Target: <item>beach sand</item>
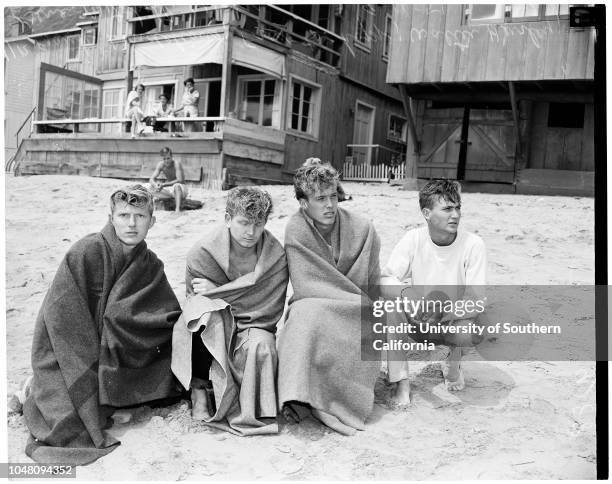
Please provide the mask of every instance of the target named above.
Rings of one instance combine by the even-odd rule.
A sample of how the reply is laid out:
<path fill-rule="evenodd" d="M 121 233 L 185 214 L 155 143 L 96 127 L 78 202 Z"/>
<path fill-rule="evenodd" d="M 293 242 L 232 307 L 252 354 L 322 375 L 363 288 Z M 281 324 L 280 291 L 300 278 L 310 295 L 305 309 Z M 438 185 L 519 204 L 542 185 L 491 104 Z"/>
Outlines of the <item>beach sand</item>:
<path fill-rule="evenodd" d="M 365 430 L 352 437 L 342 437 L 310 418 L 297 425 L 281 421 L 279 435 L 242 438 L 191 422 L 187 401 L 162 409 L 140 408 L 133 412 L 133 423 L 114 426 L 109 432 L 123 442 L 114 452 L 90 465 L 76 470 L 79 480 L 148 480 L 331 479 L 335 480 L 522 479 L 595 479 L 595 364 L 591 362 L 536 361 L 522 362 L 472 361 L 464 363 L 467 389 L 451 395 L 443 387 L 439 364 L 431 360 L 410 363 L 413 405 L 404 410 L 389 408 L 386 403 L 390 387 L 381 377 L 376 388 L 376 405 Z M 84 235 L 100 230 L 108 220 L 108 195 L 127 181 L 73 176 L 6 176 L 6 313 L 8 394 L 15 392 L 30 372 L 30 348 L 35 319 L 46 291 L 66 250 Z M 489 284 L 561 285 L 594 284 L 594 199 L 465 193 L 462 202 L 462 228 L 480 234 L 487 246 Z M 204 201 L 204 208 L 176 216 L 170 212 L 157 212 L 157 222 L 147 237 L 148 246 L 164 261 L 167 276 L 181 303 L 184 299 L 185 256 L 190 247 L 215 223 L 222 221 L 226 193 L 192 189 L 190 197 Z M 341 205 L 372 220 L 382 240 L 381 261 L 384 265 L 392 249 L 406 230 L 423 224 L 416 193 L 385 184 L 344 183 L 345 188 L 355 199 Z M 285 223 L 298 206 L 291 186 L 268 186 L 276 206 L 267 227 L 282 242 Z M 28 434 L 22 415 L 8 414 L 8 462 L 29 462 L 24 450 Z M 575 321 L 593 325 L 592 314 L 575 314 Z"/>

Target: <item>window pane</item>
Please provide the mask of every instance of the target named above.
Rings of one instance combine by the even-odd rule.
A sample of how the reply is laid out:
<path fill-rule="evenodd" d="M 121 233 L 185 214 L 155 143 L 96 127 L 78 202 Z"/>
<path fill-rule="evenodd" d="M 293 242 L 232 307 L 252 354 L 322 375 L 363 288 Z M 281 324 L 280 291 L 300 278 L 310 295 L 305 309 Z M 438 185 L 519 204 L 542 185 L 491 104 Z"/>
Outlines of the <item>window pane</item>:
<path fill-rule="evenodd" d="M 569 4 L 563 4 L 559 5 L 559 15 L 568 15 L 569 13 Z"/>
<path fill-rule="evenodd" d="M 472 4 L 471 9 L 471 18 L 474 20 L 501 19 L 503 18 L 504 4 Z"/>
<path fill-rule="evenodd" d="M 259 81 L 250 81 L 248 82 L 247 83 L 247 96 L 259 96 L 261 91 L 261 82 Z"/>
<path fill-rule="evenodd" d="M 522 4 L 523 5 L 519 5 L 513 4 L 511 8 L 511 13 L 512 17 L 524 17 L 525 15 L 525 9 L 526 5 Z"/>
<path fill-rule="evenodd" d="M 275 81 L 273 80 L 266 80 L 265 83 L 264 94 L 267 95 L 274 95 L 275 83 Z"/>
<path fill-rule="evenodd" d="M 296 130 L 298 129 L 299 117 L 297 113 L 293 113 L 291 117 L 291 128 Z"/>

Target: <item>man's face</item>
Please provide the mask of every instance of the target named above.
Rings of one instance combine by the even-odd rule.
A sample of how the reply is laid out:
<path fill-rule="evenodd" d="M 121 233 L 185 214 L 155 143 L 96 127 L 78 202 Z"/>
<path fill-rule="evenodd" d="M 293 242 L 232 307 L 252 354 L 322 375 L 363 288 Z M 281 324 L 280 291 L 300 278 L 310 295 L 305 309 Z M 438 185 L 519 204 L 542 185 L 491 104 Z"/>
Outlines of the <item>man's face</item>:
<path fill-rule="evenodd" d="M 173 160 L 172 155 L 171 153 L 167 153 L 162 155 L 162 158 L 164 165 L 168 166 L 172 164 Z"/>
<path fill-rule="evenodd" d="M 308 200 L 300 199 L 300 205 L 305 211 L 307 215 L 320 225 L 325 226 L 331 226 L 335 221 L 338 208 L 338 203 L 336 183 L 331 184 L 333 185 L 321 188 L 317 187 L 313 193 L 308 194 Z"/>
<path fill-rule="evenodd" d="M 249 248 L 253 247 L 257 244 L 263 233 L 267 221 L 263 221 L 253 222 L 246 217 L 241 215 L 236 215 L 233 217 L 226 213 L 225 218 L 226 225 L 229 229 L 232 240 L 240 246 L 244 248 Z"/>
<path fill-rule="evenodd" d="M 136 87 L 136 92 L 140 95 L 142 95 L 144 91 L 144 87 L 139 85 L 139 86 Z"/>
<path fill-rule="evenodd" d="M 155 224 L 155 218 L 151 215 L 146 207 L 139 207 L 120 201 L 116 203 L 113 213 L 110 216 L 110 220 L 120 241 L 126 246 L 131 249 L 144 240 L 149 230 Z"/>
<path fill-rule="evenodd" d="M 160 102 L 163 108 L 164 107 L 167 105 L 168 101 L 165 97 L 160 97 Z"/>
<path fill-rule="evenodd" d="M 192 91 L 194 87 L 193 83 L 189 82 L 188 81 L 185 85 L 186 88 L 188 92 L 192 92 Z"/>
<path fill-rule="evenodd" d="M 439 233 L 454 234 L 457 232 L 459 223 L 461 216 L 461 207 L 460 203 L 455 203 L 440 197 L 434 203 L 431 209 L 425 207 L 422 212 L 430 228 L 431 229 Z"/>

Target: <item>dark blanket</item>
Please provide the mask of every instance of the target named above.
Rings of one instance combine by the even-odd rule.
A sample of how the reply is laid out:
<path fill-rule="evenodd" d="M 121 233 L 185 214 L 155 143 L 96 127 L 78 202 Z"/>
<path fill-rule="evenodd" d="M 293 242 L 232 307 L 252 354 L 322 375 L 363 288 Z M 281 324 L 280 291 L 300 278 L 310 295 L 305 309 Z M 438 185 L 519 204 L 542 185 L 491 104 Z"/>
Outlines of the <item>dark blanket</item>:
<path fill-rule="evenodd" d="M 300 210 L 288 222 L 285 235 L 285 249 L 289 266 L 290 278 L 294 293 L 290 303 L 286 324 L 278 338 L 279 366 L 279 403 L 300 402 L 337 417 L 344 425 L 357 429 L 363 429 L 365 420 L 372 410 L 374 397 L 374 385 L 379 372 L 380 363 L 361 360 L 361 312 L 362 296 L 377 297 L 372 292 L 376 290 L 380 278 L 379 257 L 380 241 L 371 223 L 365 219 L 340 208 L 332 234 L 332 248 L 328 245 L 313 224 L 312 220 Z"/>
<path fill-rule="evenodd" d="M 279 432 L 276 421 L 277 409 L 276 379 L 277 361 L 274 335 L 277 323 L 283 314 L 288 280 L 287 262 L 282 246 L 272 234 L 265 230 L 257 247 L 258 258 L 254 271 L 239 277 L 231 276 L 229 267 L 230 231 L 224 226 L 212 231 L 191 249 L 187 257 L 186 284 L 188 297 L 182 316 L 174 327 L 172 369 L 185 388 L 189 389 L 192 376 L 192 334 L 205 327 L 201 334 L 202 341 L 213 357 L 210 373 L 217 410 L 206 422 L 211 425 L 239 435 L 271 434 Z M 192 280 L 197 277 L 205 279 L 208 287 L 205 293 L 193 294 Z"/>
<path fill-rule="evenodd" d="M 94 461 L 114 449 L 120 443 L 104 433 L 114 408 L 128 406 L 176 395 L 177 391 L 170 368 L 172 328 L 180 314 L 180 306 L 166 278 L 162 262 L 142 242 L 126 257 L 110 222 L 101 232 L 87 236 L 75 244 L 65 256 L 47 293 L 36 321 L 32 349 L 33 382 L 31 392 L 24 405 L 24 416 L 32 436 L 26 448 L 27 455 L 39 462 L 83 465 Z"/>

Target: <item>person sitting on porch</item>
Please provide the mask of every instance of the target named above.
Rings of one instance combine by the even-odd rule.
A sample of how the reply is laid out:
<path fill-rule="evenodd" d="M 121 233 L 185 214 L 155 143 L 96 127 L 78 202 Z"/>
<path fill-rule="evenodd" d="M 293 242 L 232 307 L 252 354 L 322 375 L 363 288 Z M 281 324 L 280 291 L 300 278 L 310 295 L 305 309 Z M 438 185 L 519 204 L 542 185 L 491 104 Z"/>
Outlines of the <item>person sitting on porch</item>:
<path fill-rule="evenodd" d="M 365 218 L 339 207 L 337 201 L 337 184 L 339 176 L 336 170 L 328 164 L 312 163 L 297 170 L 294 177 L 295 194 L 301 209 L 289 219 L 285 232 L 285 247 L 294 294 L 289 302 L 288 315 L 278 341 L 279 368 L 278 387 L 280 404 L 285 416 L 296 421 L 309 413 L 336 431 L 348 435 L 364 429 L 364 422 L 374 408 L 374 386 L 379 372 L 380 362 L 361 360 L 361 315 L 362 300 L 376 299 L 380 273 L 379 262 L 380 240 L 371 222 Z"/>
<path fill-rule="evenodd" d="M 184 172 L 182 165 L 179 160 L 173 160 L 172 152 L 169 147 L 165 147 L 160 150 L 160 155 L 163 159 L 158 164 L 149 181 L 154 197 L 160 199 L 174 199 L 175 203 L 175 213 L 179 213 L 183 202 L 187 197 L 187 186 L 185 185 Z M 165 177 L 165 181 L 157 181 L 157 178 L 163 173 Z M 170 188 L 170 190 L 165 190 L 165 188 Z"/>
<path fill-rule="evenodd" d="M 174 109 L 169 105 L 169 101 L 168 97 L 164 94 L 160 94 L 158 98 L 160 102 L 158 107 L 154 111 L 153 115 L 155 118 L 166 117 L 170 117 L 174 115 Z M 162 132 L 168 132 L 169 127 L 174 123 L 165 121 L 161 122 L 155 119 L 153 130 L 155 131 Z"/>
<path fill-rule="evenodd" d="M 194 82 L 193 78 L 187 78 L 184 82 L 185 87 L 182 99 L 182 104 L 175 111 L 175 113 L 182 110 L 185 117 L 197 117 L 199 113 L 198 111 L 198 107 L 200 95 L 198 91 L 194 89 Z M 187 132 L 195 131 L 194 127 L 194 123 L 188 122 L 184 122 L 184 131 Z"/>
<path fill-rule="evenodd" d="M 131 99 L 129 108 L 126 112 L 126 117 L 129 118 L 131 124 L 130 127 L 131 138 L 133 139 L 138 135 L 142 134 L 145 128 L 144 114 L 140 107 L 140 98 L 136 96 Z"/>
<path fill-rule="evenodd" d="M 145 243 L 145 238 L 155 221 L 153 198 L 143 185 L 130 185 L 111 194 L 109 221 L 100 232 L 87 235 L 72 246 L 62 261 L 46 295 L 35 323 L 31 359 L 33 375 L 29 388 L 24 389 L 23 414 L 31 436 L 26 448 L 26 454 L 37 462 L 85 465 L 111 452 L 120 443 L 104 431 L 121 411 L 114 410 L 157 400 L 180 396 L 170 368 L 172 329 L 182 310 L 165 274 L 163 264 Z"/>
<path fill-rule="evenodd" d="M 283 246 L 264 228 L 272 208 L 272 200 L 268 193 L 258 187 L 237 187 L 228 193 L 224 225 L 208 231 L 206 236 L 194 245 L 187 255 L 186 283 L 187 297 L 184 314 L 174 328 L 172 370 L 186 389 L 191 388 L 192 418 L 239 435 L 278 433 L 276 385 L 277 355 L 275 341 L 276 326 L 283 313 L 288 281 L 287 263 Z"/>

